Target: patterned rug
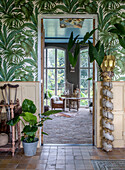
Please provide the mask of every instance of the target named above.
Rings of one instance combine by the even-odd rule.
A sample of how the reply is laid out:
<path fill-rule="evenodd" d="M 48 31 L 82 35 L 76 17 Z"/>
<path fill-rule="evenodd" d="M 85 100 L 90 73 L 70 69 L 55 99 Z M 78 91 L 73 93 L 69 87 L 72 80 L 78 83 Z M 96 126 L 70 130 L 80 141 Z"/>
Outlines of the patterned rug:
<path fill-rule="evenodd" d="M 125 160 L 92 160 L 92 165 L 93 163 L 94 170 L 125 170 Z"/>
<path fill-rule="evenodd" d="M 54 114 L 54 116 L 59 117 L 73 117 L 77 115 L 79 113 L 75 112 L 66 112 L 68 113 L 64 112 L 59 112 L 61 113 Z"/>

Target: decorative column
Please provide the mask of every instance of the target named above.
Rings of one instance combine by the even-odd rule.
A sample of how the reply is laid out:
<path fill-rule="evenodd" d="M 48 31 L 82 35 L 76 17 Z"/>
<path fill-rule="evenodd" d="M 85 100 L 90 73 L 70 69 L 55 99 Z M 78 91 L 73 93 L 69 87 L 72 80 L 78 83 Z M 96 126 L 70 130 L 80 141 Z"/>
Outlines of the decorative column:
<path fill-rule="evenodd" d="M 103 129 L 102 132 L 103 136 L 102 141 L 102 149 L 108 152 L 111 151 L 112 151 L 113 145 L 114 137 L 112 133 L 114 130 L 114 126 L 112 122 L 114 118 L 114 116 L 112 112 L 113 108 L 113 104 L 112 101 L 113 97 L 112 88 L 113 87 L 112 84 L 113 71 L 115 64 L 115 57 L 110 55 L 106 56 L 105 55 L 103 62 L 101 66 L 102 72 L 103 81 L 102 84 L 102 125 Z"/>

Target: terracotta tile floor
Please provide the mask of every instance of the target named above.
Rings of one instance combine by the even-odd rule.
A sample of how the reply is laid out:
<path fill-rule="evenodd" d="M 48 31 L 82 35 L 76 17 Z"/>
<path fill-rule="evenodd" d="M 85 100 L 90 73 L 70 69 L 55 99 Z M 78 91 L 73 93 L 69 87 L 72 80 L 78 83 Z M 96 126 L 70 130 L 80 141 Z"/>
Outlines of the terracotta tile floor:
<path fill-rule="evenodd" d="M 23 170 L 34 170 L 32 169 L 39 170 L 93 170 L 93 166 L 92 165 L 91 160 L 97 160 L 95 159 L 102 160 L 108 160 L 112 159 L 116 160 L 125 159 L 125 149 L 115 149 L 111 152 L 107 153 L 93 146 L 63 146 L 49 145 L 45 145 L 43 146 L 37 150 L 37 154 L 36 155 L 32 157 L 28 157 L 24 156 L 23 151 L 21 148 L 18 152 L 17 150 L 16 153 L 14 157 L 12 157 L 10 152 L 0 152 L 0 169 L 5 170 L 16 170 L 14 169 Z"/>

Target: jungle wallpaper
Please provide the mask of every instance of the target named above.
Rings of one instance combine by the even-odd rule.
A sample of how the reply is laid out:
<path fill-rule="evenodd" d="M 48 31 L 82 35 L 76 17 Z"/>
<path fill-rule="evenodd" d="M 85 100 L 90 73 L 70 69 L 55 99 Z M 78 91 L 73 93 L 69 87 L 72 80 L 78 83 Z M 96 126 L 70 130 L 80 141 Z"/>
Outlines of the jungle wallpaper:
<path fill-rule="evenodd" d="M 120 23 L 125 26 L 125 0 L 0 0 L 0 81 L 37 81 L 37 74 L 38 70 L 37 65 L 37 48 L 38 44 L 37 37 L 38 30 L 37 29 L 38 18 L 38 14 L 60 13 L 89 13 L 93 14 L 98 13 L 98 19 L 99 25 L 98 23 L 99 38 L 104 45 L 108 52 L 112 53 L 116 58 L 116 63 L 114 80 L 125 80 L 125 49 L 119 44 L 117 35 L 109 32 L 108 29 L 116 23 Z"/>

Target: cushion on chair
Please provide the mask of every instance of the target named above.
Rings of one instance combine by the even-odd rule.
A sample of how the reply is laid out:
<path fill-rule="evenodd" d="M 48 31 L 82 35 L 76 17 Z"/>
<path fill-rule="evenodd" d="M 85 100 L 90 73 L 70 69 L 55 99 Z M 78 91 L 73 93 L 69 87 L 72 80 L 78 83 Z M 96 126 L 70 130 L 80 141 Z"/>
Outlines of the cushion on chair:
<path fill-rule="evenodd" d="M 58 96 L 52 96 L 51 99 L 51 105 L 52 109 L 55 108 L 63 108 L 64 110 L 65 106 L 65 100 L 59 100 L 62 98 Z"/>
<path fill-rule="evenodd" d="M 58 96 L 54 96 L 50 98 L 53 99 L 54 103 L 57 101 L 59 101 L 59 97 Z"/>
<path fill-rule="evenodd" d="M 53 103 L 58 104 L 63 104 L 63 101 L 56 101 Z"/>

